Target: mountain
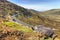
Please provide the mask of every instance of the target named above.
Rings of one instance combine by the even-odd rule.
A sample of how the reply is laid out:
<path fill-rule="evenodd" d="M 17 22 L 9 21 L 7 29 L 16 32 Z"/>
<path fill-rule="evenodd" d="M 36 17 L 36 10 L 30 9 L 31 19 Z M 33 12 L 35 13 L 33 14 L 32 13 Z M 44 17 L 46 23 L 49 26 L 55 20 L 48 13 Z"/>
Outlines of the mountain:
<path fill-rule="evenodd" d="M 34 13 L 42 13 L 38 11 L 33 9 L 27 9 L 30 11 Z"/>
<path fill-rule="evenodd" d="M 13 19 L 11 18 L 12 16 L 11 15 L 16 15 L 16 14 L 19 14 L 21 12 L 21 15 L 24 15 L 24 16 L 30 16 L 31 14 L 28 10 L 15 4 L 12 3 L 10 2 L 5 0 L 0 0 L 0 40 L 29 40 L 28 38 L 32 37 L 31 39 L 34 40 L 33 38 L 36 37 L 37 39 L 38 35 L 37 35 L 38 33 L 33 33 L 33 30 L 30 28 L 19 23 L 13 22 Z M 33 36 L 33 37 L 32 37 Z"/>
<path fill-rule="evenodd" d="M 6 11 L 7 9 L 10 13 L 13 12 L 17 11 L 20 12 L 24 12 L 21 14 L 28 15 L 27 13 L 29 13 L 30 16 L 32 14 L 30 13 L 24 8 L 16 5 L 10 2 L 7 1 L 4 3 L 5 2 L 1 2 L 0 6 L 1 4 L 0 9 L 1 7 L 5 9 L 2 10 Z M 2 4 L 3 3 L 3 6 Z M 11 8 L 10 9 L 10 7 L 11 7 Z"/>
<path fill-rule="evenodd" d="M 59 15 L 60 13 L 60 9 L 53 9 L 43 12 L 42 13 L 42 14 L 51 15 L 49 14 L 54 15 Z"/>
<path fill-rule="evenodd" d="M 40 39 L 40 37 L 42 34 L 41 35 L 39 33 L 34 33 L 33 31 L 35 30 L 32 30 L 32 27 L 36 26 L 36 25 L 44 25 L 45 27 L 54 28 L 55 29 L 55 28 L 58 29 L 58 31 L 56 30 L 55 33 L 57 33 L 59 35 L 60 33 L 59 30 L 60 30 L 59 25 L 60 23 L 58 21 L 52 20 L 53 18 L 49 18 L 46 16 L 47 14 L 51 14 L 51 17 L 53 13 L 55 17 L 56 12 L 59 14 L 58 12 L 60 12 L 56 10 L 55 12 L 54 10 L 50 10 L 45 12 L 39 12 L 34 10 L 31 10 L 31 9 L 26 9 L 26 8 L 17 5 L 6 0 L 5 2 L 4 0 L 0 0 L 0 18 L 1 20 L 0 20 L 0 26 L 1 26 L 0 28 L 2 31 L 0 33 L 3 33 L 3 34 L 0 34 L 2 39 L 2 40 L 5 39 L 5 40 L 22 40 L 21 36 L 23 36 L 23 40 L 30 40 L 28 38 L 32 38 L 30 39 L 31 40 L 32 39 L 32 40 L 39 40 Z M 45 35 L 43 35 L 43 39 Z M 18 37 L 20 37 L 20 39 L 18 39 Z M 22 31 L 23 33 L 19 32 Z M 10 32 L 13 31 L 13 32 Z M 17 36 L 20 35 L 20 36 Z M 16 39 L 13 38 L 16 38 Z M 6 29 L 4 30 L 4 29 Z M 10 30 L 12 30 L 10 31 Z M 14 33 L 16 33 L 14 34 Z M 22 33 L 20 34 L 20 33 Z M 17 34 L 15 35 L 15 34 Z M 21 35 L 21 34 L 23 34 Z M 4 36 L 2 37 L 2 36 Z M 6 36 L 8 36 L 6 37 Z M 12 36 L 10 37 L 10 36 Z M 7 39 L 7 38 L 9 38 Z M 24 39 L 24 38 L 26 38 Z M 55 14 L 54 14 L 55 13 Z M 7 35 L 8 34 L 8 35 Z M 12 38 L 11 38 L 12 37 Z M 16 37 L 17 37 L 17 38 Z M 37 37 L 38 37 L 38 38 Z M 36 39 L 37 38 L 37 39 Z M 49 39 L 49 38 L 48 39 Z"/>
<path fill-rule="evenodd" d="M 47 22 L 46 20 L 47 24 L 51 25 L 51 27 L 58 28 L 56 29 L 60 30 L 60 9 L 52 9 L 41 13 L 40 15 L 42 15 L 44 17 L 49 19 Z M 60 35 L 58 32 L 57 33 Z"/>
<path fill-rule="evenodd" d="M 33 32 L 33 30 L 27 26 L 26 26 L 22 24 L 21 25 L 22 21 L 21 23 L 16 22 L 17 20 L 15 22 L 15 16 L 18 15 L 18 14 L 23 16 L 24 17 L 29 17 L 33 14 L 31 12 L 24 8 L 15 4 L 10 2 L 6 0 L 0 0 L 0 40 L 36 40 L 40 39 L 40 34 L 35 32 Z M 16 19 L 17 19 L 17 18 L 16 17 Z M 20 21 L 19 20 L 19 22 L 20 22 Z M 38 35 L 39 35 L 39 36 L 38 37 Z"/>
<path fill-rule="evenodd" d="M 51 9 L 53 10 L 46 11 L 41 13 L 42 16 L 46 17 L 51 20 L 56 22 L 60 22 L 60 9 Z"/>
<path fill-rule="evenodd" d="M 1 4 L 0 4 L 1 6 L 0 7 L 2 10 L 1 10 L 1 14 L 0 15 L 1 15 L 1 17 L 3 17 L 3 18 L 6 17 L 7 20 L 11 18 L 8 18 L 9 17 L 9 15 L 15 15 L 15 14 L 18 14 L 18 15 L 16 15 L 17 19 L 26 20 L 26 23 L 28 21 L 28 23 L 33 24 L 33 25 L 39 24 L 39 23 L 37 23 L 37 22 L 35 23 L 34 19 L 37 21 L 39 21 L 39 19 L 38 16 L 34 13 L 28 10 L 28 9 L 22 7 L 14 4 L 8 1 L 7 1 L 4 3 L 4 1 L 0 2 Z M 20 18 L 17 17 L 20 16 Z M 29 20 L 32 20 L 29 22 Z M 38 19 L 38 20 L 36 20 L 36 19 Z M 31 21 L 32 23 L 30 23 Z M 22 18 L 23 17 L 23 19 Z M 37 18 L 35 19 L 35 18 Z M 2 3 L 3 3 L 3 4 Z M 8 16 L 8 17 L 7 16 Z M 33 18 L 34 18 L 34 19 Z"/>

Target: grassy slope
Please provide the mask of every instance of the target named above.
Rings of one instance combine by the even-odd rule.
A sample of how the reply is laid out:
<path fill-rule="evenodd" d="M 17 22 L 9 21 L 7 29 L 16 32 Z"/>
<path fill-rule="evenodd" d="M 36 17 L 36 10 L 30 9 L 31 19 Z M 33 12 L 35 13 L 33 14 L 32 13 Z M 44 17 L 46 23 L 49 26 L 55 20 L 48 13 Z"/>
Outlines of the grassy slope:
<path fill-rule="evenodd" d="M 48 17 L 48 18 L 58 22 L 60 22 L 60 9 L 55 9 L 53 10 L 53 9 L 45 12 L 42 12 L 41 16 L 42 14 L 44 17 Z"/>
<path fill-rule="evenodd" d="M 41 13 L 43 14 L 39 14 L 46 18 L 48 18 L 46 22 L 47 22 L 47 24 L 52 25 L 50 26 L 57 29 L 59 29 L 54 32 L 57 33 L 59 36 L 60 38 L 60 9 L 55 9 L 53 10 L 54 9 L 47 11 Z M 49 24 L 49 23 L 50 23 L 51 24 Z"/>
<path fill-rule="evenodd" d="M 2 4 L 0 5 L 0 9 L 2 7 L 3 9 L 0 11 L 3 12 L 3 10 L 5 9 L 4 13 L 5 12 L 5 15 L 7 20 L 9 15 L 8 14 L 12 14 L 16 12 L 18 13 L 20 12 L 20 15 L 18 15 L 17 19 L 22 20 L 23 22 L 31 24 L 31 25 L 39 25 L 40 23 L 41 25 L 49 26 L 49 27 L 53 27 L 53 28 L 59 28 L 60 24 L 59 22 L 56 22 L 57 21 L 51 20 L 51 19 L 54 19 L 51 17 L 51 19 L 48 18 L 46 18 L 46 16 L 42 16 L 33 12 L 28 11 L 28 10 L 22 7 L 9 2 L 6 2 L 11 4 L 8 4 L 8 6 L 5 6 L 3 5 Z M 2 15 L 4 16 L 4 14 L 0 13 L 0 17 Z M 47 15 L 49 13 L 45 14 L 46 12 L 44 12 L 44 15 Z M 17 29 L 16 27 L 13 26 L 12 28 L 14 28 Z M 20 15 L 22 15 L 21 17 Z M 19 31 L 20 29 L 18 29 Z M 28 18 L 28 17 L 30 17 Z M 18 28 L 20 28 L 18 27 Z M 3 7 L 2 7 L 3 6 Z M 52 12 L 51 12 L 52 13 Z M 49 14 L 50 15 L 50 14 Z M 8 25 L 9 26 L 9 25 Z"/>
<path fill-rule="evenodd" d="M 5 25 L 10 26 L 10 27 L 20 31 L 27 32 L 33 32 L 33 30 L 25 26 L 17 24 L 13 22 L 5 22 Z"/>

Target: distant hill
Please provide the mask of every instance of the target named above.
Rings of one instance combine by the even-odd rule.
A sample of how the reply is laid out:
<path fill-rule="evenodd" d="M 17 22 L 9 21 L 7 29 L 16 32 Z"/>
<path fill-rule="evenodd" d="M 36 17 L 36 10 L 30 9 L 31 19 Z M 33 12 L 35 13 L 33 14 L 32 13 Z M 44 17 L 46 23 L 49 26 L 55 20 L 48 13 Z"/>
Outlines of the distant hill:
<path fill-rule="evenodd" d="M 49 18 L 50 19 L 55 21 L 60 22 L 60 9 L 51 9 L 53 10 L 49 10 L 41 13 L 41 15 L 42 15 Z"/>
<path fill-rule="evenodd" d="M 30 11 L 36 13 L 42 13 L 38 11 L 33 9 L 27 9 Z"/>
<path fill-rule="evenodd" d="M 49 15 L 47 14 L 51 15 L 49 14 L 54 15 L 59 15 L 60 13 L 60 9 L 53 9 L 49 10 L 41 13 L 44 14 L 46 14 Z"/>

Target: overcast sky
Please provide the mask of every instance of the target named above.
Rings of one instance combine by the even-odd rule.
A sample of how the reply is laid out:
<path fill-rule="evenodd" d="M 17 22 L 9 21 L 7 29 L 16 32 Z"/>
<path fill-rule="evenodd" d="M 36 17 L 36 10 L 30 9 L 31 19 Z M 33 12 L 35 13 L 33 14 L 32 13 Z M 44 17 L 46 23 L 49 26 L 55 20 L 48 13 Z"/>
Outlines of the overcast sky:
<path fill-rule="evenodd" d="M 52 9 L 60 9 L 60 0 L 7 0 L 9 1 L 19 5 L 25 8 L 32 9 L 40 11 L 44 11 Z"/>

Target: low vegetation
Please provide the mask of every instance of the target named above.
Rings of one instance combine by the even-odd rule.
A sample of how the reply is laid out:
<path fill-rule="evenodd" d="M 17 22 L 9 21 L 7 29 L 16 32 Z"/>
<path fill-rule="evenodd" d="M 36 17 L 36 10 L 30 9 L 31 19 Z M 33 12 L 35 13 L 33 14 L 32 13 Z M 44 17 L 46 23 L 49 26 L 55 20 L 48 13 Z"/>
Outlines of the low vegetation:
<path fill-rule="evenodd" d="M 5 22 L 5 26 L 6 25 L 13 28 L 14 29 L 25 32 L 32 32 L 34 31 L 30 28 L 29 27 L 18 24 L 17 24 L 14 22 Z"/>
<path fill-rule="evenodd" d="M 55 9 L 54 10 L 50 10 L 50 11 L 42 12 L 39 14 L 40 13 L 35 11 L 35 12 L 33 12 L 34 10 L 29 10 L 29 9 L 28 10 L 22 7 L 17 5 L 10 2 L 9 1 L 6 1 L 7 5 L 4 5 L 4 2 L 2 0 L 0 0 L 0 3 L 3 3 L 3 4 L 0 4 L 0 19 L 1 21 L 0 21 L 0 29 L 4 31 L 3 29 L 9 30 L 10 27 L 16 30 L 18 30 L 18 31 L 22 31 L 22 32 L 30 32 L 30 33 L 34 31 L 30 28 L 21 24 L 18 24 L 14 22 L 6 22 L 6 21 L 9 21 L 10 19 L 9 17 L 10 17 L 11 13 L 12 15 L 16 15 L 15 17 L 19 20 L 25 22 L 25 23 L 35 26 L 35 25 L 43 25 L 47 27 L 56 28 L 56 29 L 59 29 L 55 31 L 56 34 L 58 34 L 59 37 L 60 37 L 60 10 L 55 10 Z M 28 33 L 28 36 L 26 37 L 27 34 L 24 37 L 28 38 L 31 34 Z M 33 37 L 31 36 L 30 38 L 32 37 L 32 39 L 31 40 L 35 40 L 35 39 L 33 39 Z M 46 39 L 46 40 L 50 40 L 51 38 Z M 8 28 L 4 28 L 5 27 L 7 26 Z M 32 33 L 32 35 L 35 33 Z M 6 37 L 9 38 L 9 37 Z M 4 26 L 2 27 L 2 26 Z M 17 15 L 16 14 L 17 14 Z M 3 29 L 2 29 L 3 28 Z M 11 39 L 11 38 L 10 38 Z M 45 40 L 45 39 L 44 39 Z"/>

